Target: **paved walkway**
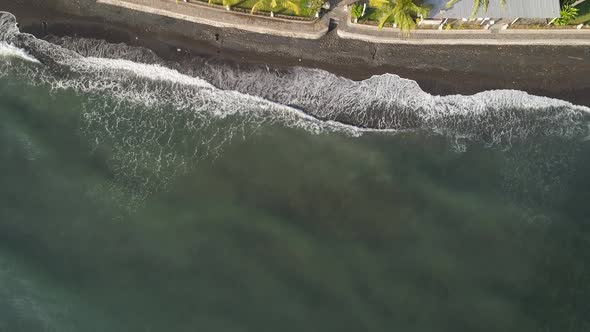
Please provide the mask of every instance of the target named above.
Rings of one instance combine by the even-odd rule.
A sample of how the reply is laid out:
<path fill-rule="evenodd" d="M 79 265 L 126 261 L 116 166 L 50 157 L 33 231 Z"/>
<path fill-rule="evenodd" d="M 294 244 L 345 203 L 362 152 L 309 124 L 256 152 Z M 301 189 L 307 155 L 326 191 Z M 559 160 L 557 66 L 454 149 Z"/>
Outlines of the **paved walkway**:
<path fill-rule="evenodd" d="M 349 11 L 344 6 L 354 0 L 343 0 L 332 12 L 332 18 L 338 22 L 337 34 L 340 38 L 361 40 L 374 43 L 429 45 L 571 45 L 590 46 L 590 29 L 577 30 L 573 29 L 550 30 L 536 29 L 511 29 L 503 30 L 499 29 L 479 30 L 431 30 L 419 29 L 412 31 L 409 35 L 402 33 L 399 29 L 387 28 L 380 30 L 375 26 L 352 23 Z"/>
<path fill-rule="evenodd" d="M 237 12 L 227 11 L 223 9 L 202 4 L 185 3 L 181 1 L 177 3 L 171 0 L 97 0 L 97 3 L 118 6 L 150 13 L 222 28 L 234 28 L 257 33 L 297 38 L 312 39 L 318 39 L 327 34 L 330 20 L 338 24 L 337 33 L 340 38 L 361 40 L 374 43 L 432 45 L 549 45 L 590 46 L 590 29 L 577 30 L 573 29 L 550 30 L 536 29 L 513 29 L 503 30 L 499 29 L 479 30 L 432 30 L 420 29 L 412 31 L 409 35 L 402 33 L 399 29 L 387 28 L 380 30 L 375 26 L 352 23 L 346 6 L 356 0 L 342 0 L 322 18 L 311 22 L 290 20 L 258 16 Z"/>
<path fill-rule="evenodd" d="M 362 40 L 374 43 L 408 44 L 423 45 L 551 45 L 590 46 L 590 29 L 576 30 L 577 29 L 559 30 L 523 29 L 491 30 L 416 30 L 407 35 L 402 34 L 399 29 L 387 28 L 380 30 L 373 26 L 352 23 L 348 15 L 344 18 L 340 18 L 337 34 L 340 38 Z"/>

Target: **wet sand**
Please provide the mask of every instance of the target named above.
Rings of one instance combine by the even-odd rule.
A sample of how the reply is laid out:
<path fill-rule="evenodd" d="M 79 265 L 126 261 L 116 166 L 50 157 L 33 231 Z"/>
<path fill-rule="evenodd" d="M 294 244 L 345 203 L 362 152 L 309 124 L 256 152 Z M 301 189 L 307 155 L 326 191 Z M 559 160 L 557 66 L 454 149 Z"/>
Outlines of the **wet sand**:
<path fill-rule="evenodd" d="M 49 34 L 89 37 L 150 48 L 163 58 L 174 60 L 180 57 L 202 56 L 211 61 L 224 61 L 238 63 L 259 64 L 277 67 L 302 66 L 323 69 L 358 81 L 377 74 L 393 73 L 405 78 L 416 80 L 425 91 L 434 94 L 469 94 L 492 89 L 518 89 L 534 94 L 567 100 L 577 104 L 590 106 L 590 47 L 540 46 L 434 46 L 372 44 L 368 42 L 339 39 L 334 30 L 320 40 L 306 40 L 249 33 L 234 29 L 222 29 L 105 5 L 98 5 L 92 0 L 40 0 L 18 1 L 0 0 L 0 10 L 11 12 L 16 15 L 22 31 L 30 32 L 41 38 Z"/>

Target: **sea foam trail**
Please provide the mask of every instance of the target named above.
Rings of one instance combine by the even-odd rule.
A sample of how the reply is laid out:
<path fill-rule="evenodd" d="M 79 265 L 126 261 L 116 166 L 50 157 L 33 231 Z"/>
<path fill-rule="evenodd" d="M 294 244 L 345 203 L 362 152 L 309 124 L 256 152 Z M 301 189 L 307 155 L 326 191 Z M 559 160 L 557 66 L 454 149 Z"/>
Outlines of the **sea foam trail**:
<path fill-rule="evenodd" d="M 95 148 L 109 150 L 109 166 L 114 173 L 116 185 L 138 194 L 137 199 L 139 203 L 149 194 L 166 187 L 175 176 L 190 170 L 195 161 L 217 155 L 227 143 L 255 132 L 264 125 L 302 128 L 311 133 L 338 132 L 356 136 L 368 131 L 383 132 L 406 130 L 417 130 L 447 137 L 451 145 L 462 152 L 472 143 L 508 148 L 515 143 L 531 147 L 529 152 L 537 159 L 527 158 L 522 164 L 516 156 L 506 181 L 517 193 L 520 187 L 518 173 L 525 169 L 548 163 L 544 155 L 536 153 L 540 144 L 563 140 L 582 141 L 590 136 L 590 109 L 559 100 L 535 96 L 519 91 L 506 90 L 488 91 L 469 96 L 433 96 L 423 91 L 416 82 L 389 73 L 361 81 L 353 81 L 316 69 L 295 68 L 281 71 L 263 67 L 241 67 L 225 64 L 213 64 L 196 57 L 181 63 L 166 63 L 148 50 L 122 44 L 112 45 L 101 41 L 68 37 L 53 37 L 50 42 L 17 31 L 14 15 L 0 13 L 0 41 L 22 50 L 39 60 L 42 66 L 21 61 L 7 64 L 0 59 L 0 74 L 7 70 L 19 80 L 35 85 L 49 85 L 56 91 L 74 90 L 81 96 L 81 115 L 84 134 Z M 568 163 L 568 155 L 557 157 L 556 163 Z M 545 176 L 539 176 L 537 183 L 548 188 Z"/>
<path fill-rule="evenodd" d="M 414 129 L 445 135 L 452 140 L 475 141 L 491 145 L 508 146 L 514 142 L 554 136 L 569 139 L 582 139 L 590 135 L 588 126 L 590 122 L 589 109 L 556 99 L 536 96 L 514 90 L 501 90 L 487 91 L 471 95 L 434 96 L 423 91 L 416 82 L 391 74 L 378 75 L 362 81 L 354 81 L 334 75 L 320 69 L 295 68 L 287 70 L 274 70 L 264 66 L 249 66 L 212 63 L 197 57 L 177 63 L 166 63 L 147 49 L 119 44 L 108 44 L 103 41 L 68 37 L 54 37 L 51 41 L 87 56 L 96 56 L 131 59 L 138 62 L 164 64 L 190 76 L 202 78 L 220 89 L 237 91 L 293 107 L 322 120 L 343 123 L 362 128 L 403 130 Z"/>
<path fill-rule="evenodd" d="M 217 87 L 239 91 L 302 109 L 320 119 L 350 123 L 360 127 L 404 129 L 420 129 L 450 136 L 479 140 L 492 144 L 509 142 L 514 139 L 526 140 L 538 136 L 558 136 L 566 138 L 577 138 L 589 136 L 588 125 L 590 121 L 590 109 L 560 100 L 531 95 L 521 91 L 509 90 L 486 91 L 469 96 L 458 95 L 444 96 L 434 96 L 423 91 L 415 81 L 404 79 L 392 74 L 378 75 L 362 81 L 354 81 L 331 74 L 322 70 L 299 68 L 283 71 L 275 71 L 262 68 L 243 70 L 230 66 L 223 68 L 182 64 L 186 68 L 191 68 L 191 74 L 202 77 Z"/>
<path fill-rule="evenodd" d="M 0 57 L 19 58 L 28 61 L 36 63 L 41 63 L 36 59 L 28 54 L 23 50 L 13 46 L 4 42 L 0 42 Z"/>
<path fill-rule="evenodd" d="M 418 130 L 445 135 L 453 140 L 476 141 L 491 145 L 510 145 L 514 141 L 523 141 L 541 137 L 556 136 L 568 139 L 583 139 L 589 136 L 590 109 L 560 100 L 530 95 L 522 91 L 506 90 L 487 91 L 473 95 L 434 96 L 423 91 L 415 81 L 404 79 L 392 74 L 379 75 L 363 81 L 354 81 L 317 69 L 296 68 L 280 71 L 261 68 L 244 69 L 239 67 L 208 63 L 198 58 L 178 64 L 161 61 L 150 51 L 121 44 L 113 45 L 100 41 L 67 37 L 52 39 L 60 46 L 14 31 L 15 20 L 11 14 L 0 15 L 1 36 L 22 48 L 53 69 L 52 76 L 43 78 L 59 88 L 73 88 L 90 93 L 107 93 L 116 97 L 152 105 L 168 103 L 178 109 L 191 108 L 217 116 L 247 114 L 257 122 L 265 121 L 278 122 L 316 132 L 340 130 L 358 134 L 364 131 L 399 130 Z M 108 57 L 127 58 L 135 61 L 108 58 Z M 140 84 L 132 80 L 142 78 Z"/>
<path fill-rule="evenodd" d="M 109 149 L 109 164 L 117 180 L 116 185 L 136 193 L 138 202 L 151 193 L 165 188 L 171 179 L 190 170 L 199 159 L 216 158 L 227 144 L 255 133 L 262 127 L 279 126 L 302 129 L 310 133 L 319 134 L 333 132 L 353 136 L 357 136 L 369 130 L 331 121 L 320 120 L 300 110 L 272 102 L 259 97 L 220 89 L 200 78 L 187 75 L 161 65 L 140 63 L 128 60 L 84 56 L 76 52 L 20 32 L 15 27 L 15 18 L 10 14 L 0 14 L 0 40 L 25 51 L 40 61 L 42 65 L 32 65 L 28 63 L 9 63 L 0 60 L 0 72 L 6 72 L 18 82 L 34 85 L 49 86 L 54 93 L 59 94 L 65 91 L 75 91 L 81 98 L 81 129 L 94 149 Z"/>
<path fill-rule="evenodd" d="M 11 49 L 20 54 L 30 53 L 50 69 L 44 73 L 35 73 L 38 79 L 50 84 L 55 89 L 65 89 L 72 88 L 82 92 L 100 94 L 105 93 L 114 98 L 142 103 L 148 106 L 170 104 L 176 109 L 190 109 L 218 117 L 240 114 L 251 118 L 258 122 L 265 121 L 264 117 L 268 117 L 273 122 L 283 122 L 290 126 L 302 128 L 315 133 L 326 131 L 341 131 L 351 134 L 359 134 L 362 130 L 353 126 L 332 121 L 321 121 L 299 110 L 271 102 L 256 96 L 244 95 L 235 91 L 223 91 L 199 78 L 182 74 L 175 70 L 155 64 L 136 63 L 128 60 L 91 57 L 84 57 L 77 53 L 46 41 L 37 39 L 32 35 L 21 33 L 15 28 L 16 22 L 15 17 L 9 13 L 0 13 L 0 40 L 15 45 Z"/>

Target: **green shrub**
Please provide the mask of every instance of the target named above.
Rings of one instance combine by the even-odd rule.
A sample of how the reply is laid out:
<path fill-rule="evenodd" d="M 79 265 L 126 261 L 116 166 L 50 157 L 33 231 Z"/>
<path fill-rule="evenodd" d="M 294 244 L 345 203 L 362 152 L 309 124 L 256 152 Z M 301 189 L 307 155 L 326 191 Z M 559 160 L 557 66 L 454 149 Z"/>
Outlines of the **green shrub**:
<path fill-rule="evenodd" d="M 560 13 L 560 17 L 555 20 L 554 24 L 558 26 L 564 26 L 569 24 L 571 20 L 574 20 L 578 15 L 578 9 L 569 5 L 564 5 L 561 10 Z"/>
<path fill-rule="evenodd" d="M 322 5 L 324 4 L 324 0 L 303 0 L 303 7 L 308 9 L 308 12 L 312 14 L 313 14 L 321 9 Z"/>
<path fill-rule="evenodd" d="M 352 18 L 357 19 L 361 18 L 363 13 L 363 7 L 361 4 L 357 3 L 355 3 L 351 8 L 351 14 Z"/>

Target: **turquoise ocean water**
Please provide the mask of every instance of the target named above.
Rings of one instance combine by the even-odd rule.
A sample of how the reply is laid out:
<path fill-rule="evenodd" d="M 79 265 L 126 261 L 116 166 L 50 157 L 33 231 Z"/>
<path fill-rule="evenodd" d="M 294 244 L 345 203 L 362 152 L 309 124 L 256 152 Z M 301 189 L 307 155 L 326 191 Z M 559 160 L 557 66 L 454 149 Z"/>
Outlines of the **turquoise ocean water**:
<path fill-rule="evenodd" d="M 421 91 L 415 83 L 388 74 L 357 83 L 316 70 L 296 68 L 291 71 L 247 70 L 197 63 L 178 65 L 162 63 L 150 51 L 85 39 L 56 38 L 49 43 L 18 32 L 11 14 L 0 15 L 0 331 L 214 331 L 590 331 L 590 178 L 587 165 L 590 161 L 590 109 L 515 91 L 493 91 L 471 96 L 433 97 Z"/>

